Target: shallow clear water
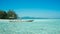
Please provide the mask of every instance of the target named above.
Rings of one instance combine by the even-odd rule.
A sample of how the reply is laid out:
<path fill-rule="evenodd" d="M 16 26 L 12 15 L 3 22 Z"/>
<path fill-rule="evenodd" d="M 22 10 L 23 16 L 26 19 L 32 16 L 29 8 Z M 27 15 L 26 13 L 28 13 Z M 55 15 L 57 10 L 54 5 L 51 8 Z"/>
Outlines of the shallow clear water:
<path fill-rule="evenodd" d="M 35 21 L 31 22 L 2 22 L 1 20 L 0 25 L 0 34 L 60 34 L 60 19 L 32 19 Z"/>

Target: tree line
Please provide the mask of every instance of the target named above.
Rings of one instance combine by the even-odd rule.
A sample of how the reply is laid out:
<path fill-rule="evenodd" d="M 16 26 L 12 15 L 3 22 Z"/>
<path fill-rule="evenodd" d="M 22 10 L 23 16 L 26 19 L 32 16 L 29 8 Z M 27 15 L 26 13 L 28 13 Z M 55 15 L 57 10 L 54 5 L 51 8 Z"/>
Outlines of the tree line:
<path fill-rule="evenodd" d="M 13 11 L 15 10 L 7 10 L 9 11 L 0 10 L 0 19 L 17 19 L 17 14 Z"/>

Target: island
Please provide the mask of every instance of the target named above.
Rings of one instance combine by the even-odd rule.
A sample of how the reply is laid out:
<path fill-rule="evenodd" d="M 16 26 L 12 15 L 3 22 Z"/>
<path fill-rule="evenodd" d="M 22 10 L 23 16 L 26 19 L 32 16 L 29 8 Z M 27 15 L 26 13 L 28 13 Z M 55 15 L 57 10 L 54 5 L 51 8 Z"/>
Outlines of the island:
<path fill-rule="evenodd" d="M 19 19 L 17 14 L 16 14 L 14 10 L 7 10 L 9 11 L 0 10 L 0 20 L 4 21 L 15 22 L 32 22 L 34 20 L 25 20 Z"/>

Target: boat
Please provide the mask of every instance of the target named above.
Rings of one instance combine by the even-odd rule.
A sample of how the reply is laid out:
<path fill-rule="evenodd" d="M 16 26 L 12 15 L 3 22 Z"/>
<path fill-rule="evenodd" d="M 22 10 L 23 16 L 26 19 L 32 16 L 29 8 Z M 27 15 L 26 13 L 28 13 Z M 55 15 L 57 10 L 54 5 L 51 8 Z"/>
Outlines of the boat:
<path fill-rule="evenodd" d="M 33 22 L 33 20 L 24 20 L 21 22 Z"/>
<path fill-rule="evenodd" d="M 11 20 L 8 22 L 33 22 L 33 20 Z"/>
<path fill-rule="evenodd" d="M 23 20 L 11 19 L 0 19 L 1 23 L 2 21 L 7 22 L 33 22 L 33 20 Z"/>

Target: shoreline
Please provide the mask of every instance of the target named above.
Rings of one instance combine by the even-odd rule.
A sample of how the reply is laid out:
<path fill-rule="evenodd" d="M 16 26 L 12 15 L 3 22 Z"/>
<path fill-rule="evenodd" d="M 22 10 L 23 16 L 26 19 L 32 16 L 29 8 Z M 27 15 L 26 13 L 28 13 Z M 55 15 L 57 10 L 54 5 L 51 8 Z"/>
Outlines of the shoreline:
<path fill-rule="evenodd" d="M 4 21 L 11 22 L 32 22 L 34 20 L 24 20 L 12 19 L 0 19 L 0 21 Z"/>

